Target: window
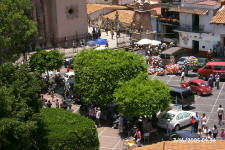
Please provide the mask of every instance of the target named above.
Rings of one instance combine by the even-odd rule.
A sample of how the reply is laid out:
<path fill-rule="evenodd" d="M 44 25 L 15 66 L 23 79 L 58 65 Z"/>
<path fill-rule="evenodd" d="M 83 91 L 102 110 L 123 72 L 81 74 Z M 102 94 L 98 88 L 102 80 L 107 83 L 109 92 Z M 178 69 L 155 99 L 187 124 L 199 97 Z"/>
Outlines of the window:
<path fill-rule="evenodd" d="M 184 118 L 186 118 L 190 117 L 190 114 L 186 112 L 183 113 Z"/>
<path fill-rule="evenodd" d="M 211 69 L 211 66 L 205 66 L 204 69 Z"/>
<path fill-rule="evenodd" d="M 223 70 L 223 67 L 221 66 L 215 66 L 214 65 L 213 70 Z"/>
<path fill-rule="evenodd" d="M 163 118 L 173 120 L 173 119 L 175 115 L 170 113 L 167 113 L 163 115 Z"/>
<path fill-rule="evenodd" d="M 181 113 L 177 115 L 176 120 L 182 120 L 183 118 L 183 114 Z"/>

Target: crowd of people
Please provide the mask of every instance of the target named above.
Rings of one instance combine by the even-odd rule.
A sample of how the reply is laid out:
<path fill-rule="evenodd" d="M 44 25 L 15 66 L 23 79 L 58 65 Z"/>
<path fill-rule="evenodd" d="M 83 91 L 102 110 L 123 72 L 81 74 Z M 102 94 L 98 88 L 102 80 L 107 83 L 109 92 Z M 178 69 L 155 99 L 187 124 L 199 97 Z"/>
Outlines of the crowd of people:
<path fill-rule="evenodd" d="M 217 127 L 217 125 L 214 125 L 212 129 L 209 129 L 207 125 L 207 121 L 208 119 L 205 113 L 203 113 L 201 117 L 199 116 L 197 112 L 196 111 L 196 115 L 191 117 L 190 120 L 191 127 L 191 131 L 192 133 L 196 133 L 201 136 L 201 137 L 206 138 L 210 140 L 212 139 L 216 139 L 218 134 L 223 141 L 225 138 L 225 132 L 223 128 L 222 128 L 220 132 L 219 131 Z M 217 110 L 218 120 L 218 125 L 221 127 L 223 125 L 222 120 L 224 120 L 224 110 L 220 104 Z M 168 127 L 168 134 L 172 133 L 171 132 L 171 127 Z M 199 126 L 200 124 L 200 128 Z"/>

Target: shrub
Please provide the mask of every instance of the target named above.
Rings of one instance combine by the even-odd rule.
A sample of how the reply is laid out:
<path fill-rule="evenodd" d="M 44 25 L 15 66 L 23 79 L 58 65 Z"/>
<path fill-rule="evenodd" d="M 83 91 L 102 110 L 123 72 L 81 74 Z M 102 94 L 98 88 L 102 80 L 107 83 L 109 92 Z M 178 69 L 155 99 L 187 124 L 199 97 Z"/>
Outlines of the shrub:
<path fill-rule="evenodd" d="M 47 148 L 51 150 L 55 149 L 58 150 L 98 150 L 99 148 L 99 142 L 96 128 L 95 123 L 91 120 L 90 120 L 85 117 L 78 115 L 65 110 L 57 109 L 53 109 L 49 108 L 51 109 L 44 109 L 42 110 L 43 122 L 45 134 L 45 138 L 47 142 Z"/>

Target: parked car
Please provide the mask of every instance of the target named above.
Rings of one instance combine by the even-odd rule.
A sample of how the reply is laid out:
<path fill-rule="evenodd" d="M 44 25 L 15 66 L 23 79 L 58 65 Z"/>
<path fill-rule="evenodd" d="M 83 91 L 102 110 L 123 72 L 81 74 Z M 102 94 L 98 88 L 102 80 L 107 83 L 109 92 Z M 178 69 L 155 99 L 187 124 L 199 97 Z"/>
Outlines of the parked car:
<path fill-rule="evenodd" d="M 74 58 L 67 58 L 65 59 L 64 60 L 64 66 L 65 68 L 70 67 L 72 70 L 73 68 L 73 66 Z"/>
<path fill-rule="evenodd" d="M 214 75 L 218 73 L 219 74 L 221 79 L 225 79 L 225 62 L 209 62 L 202 68 L 201 68 L 198 70 L 199 78 L 203 78 L 201 79 L 206 80 L 209 78 L 210 74 L 213 74 Z"/>
<path fill-rule="evenodd" d="M 169 135 L 167 135 L 162 139 L 167 140 L 171 140 L 169 141 L 174 140 L 180 140 L 178 139 L 187 140 L 202 140 L 202 137 L 197 134 L 192 132 L 189 130 L 180 130 L 178 131 L 173 132 Z"/>
<path fill-rule="evenodd" d="M 175 104 L 180 104 L 183 106 L 181 107 L 185 107 L 189 106 L 195 102 L 195 98 L 192 92 L 191 91 L 191 90 L 186 89 L 182 87 L 170 86 L 170 94 L 172 98 L 172 102 Z"/>
<path fill-rule="evenodd" d="M 176 62 L 180 57 L 187 55 L 186 52 L 187 51 L 183 48 L 179 47 L 172 47 L 168 49 L 165 50 L 165 52 L 164 50 L 160 56 L 162 59 L 162 63 L 163 65 L 167 65 L 171 62 L 170 61 L 171 56 L 174 56 Z"/>
<path fill-rule="evenodd" d="M 184 83 L 181 83 L 181 87 L 188 88 L 190 86 L 192 93 L 196 93 L 198 95 L 207 95 L 212 94 L 212 88 L 207 84 L 209 83 L 201 79 L 193 79 L 189 81 Z"/>
<path fill-rule="evenodd" d="M 193 72 L 197 72 L 199 68 L 203 68 L 201 67 L 205 66 L 205 64 L 210 60 L 207 58 L 198 58 L 198 65 L 193 67 L 192 70 L 193 68 Z"/>
<path fill-rule="evenodd" d="M 161 127 L 159 128 L 167 129 L 168 125 L 168 123 L 172 124 L 172 129 L 177 130 L 175 131 L 180 130 L 180 128 L 185 126 L 190 125 L 190 120 L 191 116 L 194 116 L 195 114 L 195 113 L 190 111 L 186 111 L 180 110 L 181 111 L 175 110 L 171 110 L 162 115 L 162 117 L 158 119 L 157 126 Z M 170 122 L 169 122 L 168 121 L 169 118 L 170 120 Z"/>
<path fill-rule="evenodd" d="M 67 83 L 73 84 L 74 82 L 74 72 L 72 71 L 65 73 L 64 77 L 63 75 L 64 82 L 69 82 Z"/>

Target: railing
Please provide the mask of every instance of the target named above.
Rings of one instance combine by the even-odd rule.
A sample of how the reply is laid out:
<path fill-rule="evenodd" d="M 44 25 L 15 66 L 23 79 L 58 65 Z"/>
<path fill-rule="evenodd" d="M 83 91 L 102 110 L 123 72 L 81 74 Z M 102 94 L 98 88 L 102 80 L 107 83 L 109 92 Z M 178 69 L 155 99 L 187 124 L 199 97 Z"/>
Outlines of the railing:
<path fill-rule="evenodd" d="M 160 22 L 163 23 L 167 24 L 174 25 L 178 26 L 179 24 L 179 20 L 174 18 L 160 18 Z"/>
<path fill-rule="evenodd" d="M 183 26 L 180 26 L 174 30 L 180 31 L 191 32 L 198 33 L 202 33 L 202 32 L 206 33 L 206 31 L 204 29 L 204 25 L 203 25 L 196 27 L 193 28 L 192 26 L 187 26 L 181 25 Z"/>

